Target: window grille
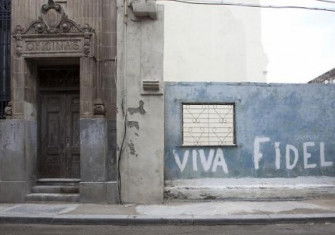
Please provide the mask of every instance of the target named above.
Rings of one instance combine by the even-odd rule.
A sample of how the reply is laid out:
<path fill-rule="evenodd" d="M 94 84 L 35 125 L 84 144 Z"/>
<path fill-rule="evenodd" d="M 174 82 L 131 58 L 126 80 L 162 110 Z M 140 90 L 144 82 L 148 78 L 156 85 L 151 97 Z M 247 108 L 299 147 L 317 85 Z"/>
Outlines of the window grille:
<path fill-rule="evenodd" d="M 11 27 L 10 29 L 11 7 L 11 0 L 0 0 L 0 118 L 4 118 L 4 108 L 10 99 L 10 42 L 11 38 L 10 35 Z"/>
<path fill-rule="evenodd" d="M 183 104 L 183 146 L 235 146 L 235 108 L 234 104 Z"/>

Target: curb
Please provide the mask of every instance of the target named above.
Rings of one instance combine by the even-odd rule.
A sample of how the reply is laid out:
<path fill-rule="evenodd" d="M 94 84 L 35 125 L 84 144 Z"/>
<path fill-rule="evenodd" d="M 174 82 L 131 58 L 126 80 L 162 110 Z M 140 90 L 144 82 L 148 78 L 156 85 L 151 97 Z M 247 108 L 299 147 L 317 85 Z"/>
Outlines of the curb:
<path fill-rule="evenodd" d="M 12 216 L 0 215 L 0 224 L 42 224 L 65 225 L 237 225 L 276 224 L 309 223 L 335 223 L 335 213 L 329 214 L 289 214 L 261 215 L 257 214 L 253 215 L 243 215 L 219 217 L 205 217 L 183 216 L 168 217 L 150 216 L 138 215 L 140 216 L 116 215 L 118 216 L 108 215 L 70 215 L 48 216 L 40 217 L 42 216 Z"/>

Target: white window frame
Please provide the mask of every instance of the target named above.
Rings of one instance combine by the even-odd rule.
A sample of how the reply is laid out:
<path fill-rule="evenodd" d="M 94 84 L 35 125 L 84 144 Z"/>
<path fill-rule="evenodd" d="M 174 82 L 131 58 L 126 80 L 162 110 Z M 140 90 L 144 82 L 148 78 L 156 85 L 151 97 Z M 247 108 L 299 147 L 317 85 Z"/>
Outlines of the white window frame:
<path fill-rule="evenodd" d="M 215 103 L 211 102 L 205 103 L 192 103 L 188 102 L 186 103 L 182 103 L 182 146 L 189 147 L 232 147 L 236 146 L 236 110 L 235 108 L 236 104 L 232 102 L 227 103 Z M 208 113 L 202 113 L 198 114 L 199 119 L 202 119 L 203 123 L 199 123 L 199 127 L 193 124 L 192 127 L 188 127 L 190 122 L 190 115 L 186 115 L 185 106 L 193 106 L 197 107 L 204 106 L 204 109 L 208 109 Z M 204 135 L 203 139 L 200 134 L 200 136 L 195 136 L 191 139 L 197 138 L 201 138 L 202 140 L 197 139 L 197 143 L 191 143 L 190 136 L 187 136 L 184 134 L 189 133 L 185 128 L 196 128 L 194 129 L 204 128 L 205 137 Z M 210 109 L 220 108 L 220 106 L 231 110 L 224 114 L 224 118 L 221 116 L 223 113 L 216 112 L 217 114 L 210 112 Z M 221 121 L 210 123 L 210 121 L 214 116 L 214 120 L 219 119 Z M 216 130 L 219 129 L 223 132 L 218 133 L 212 130 Z M 226 134 L 227 136 L 223 139 L 220 137 Z M 204 116 L 208 116 L 208 120 L 204 120 L 206 119 Z M 228 136 L 229 141 L 225 141 Z M 201 114 L 203 117 L 200 118 Z M 215 116 L 218 116 L 217 119 Z M 194 124 L 194 120 L 192 121 Z M 207 138 L 207 140 L 204 139 Z"/>

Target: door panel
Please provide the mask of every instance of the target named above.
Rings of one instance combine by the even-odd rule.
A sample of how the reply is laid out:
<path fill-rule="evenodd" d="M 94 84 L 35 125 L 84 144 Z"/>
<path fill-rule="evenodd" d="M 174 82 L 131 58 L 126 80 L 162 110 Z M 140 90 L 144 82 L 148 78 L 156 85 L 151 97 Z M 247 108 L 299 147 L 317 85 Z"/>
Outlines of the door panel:
<path fill-rule="evenodd" d="M 63 137 L 64 135 L 62 125 L 64 116 L 63 107 L 63 97 L 60 95 L 42 95 L 41 98 L 41 130 L 40 135 L 41 155 L 39 160 L 40 172 L 41 177 L 59 177 L 61 169 L 61 162 L 63 158 L 63 145 L 64 147 Z"/>
<path fill-rule="evenodd" d="M 45 92 L 41 94 L 41 102 L 40 139 L 41 149 L 39 159 L 39 169 L 40 177 L 51 178 L 80 178 L 80 159 L 79 116 L 79 92 L 59 92 L 52 94 Z"/>
<path fill-rule="evenodd" d="M 80 174 L 80 153 L 79 120 L 79 95 L 73 94 L 75 95 L 68 95 L 66 98 L 68 106 L 68 112 L 67 119 L 68 117 L 67 123 L 69 123 L 66 133 L 66 155 L 68 162 L 67 167 L 68 165 L 68 170 L 67 170 L 69 178 L 79 178 Z"/>

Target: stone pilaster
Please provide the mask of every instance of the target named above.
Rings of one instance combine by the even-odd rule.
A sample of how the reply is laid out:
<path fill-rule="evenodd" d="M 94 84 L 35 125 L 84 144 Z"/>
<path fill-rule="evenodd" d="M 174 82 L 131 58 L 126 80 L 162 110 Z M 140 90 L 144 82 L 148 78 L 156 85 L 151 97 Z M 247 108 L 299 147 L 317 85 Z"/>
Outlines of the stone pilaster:
<path fill-rule="evenodd" d="M 133 9 L 127 6 L 127 12 L 124 8 L 123 1 L 119 0 L 118 4 L 118 80 L 118 111 L 117 129 L 121 131 L 118 134 L 118 142 L 120 158 L 121 180 L 121 193 L 122 201 L 126 203 L 163 203 L 164 173 L 164 111 L 163 84 L 163 11 L 162 7 L 157 7 L 157 19 L 150 17 L 152 14 L 134 14 Z M 143 81 L 155 81 L 156 86 L 160 87 L 160 92 L 156 93 L 152 92 L 147 93 L 143 92 Z M 126 11 L 128 15 L 123 15 Z"/>

